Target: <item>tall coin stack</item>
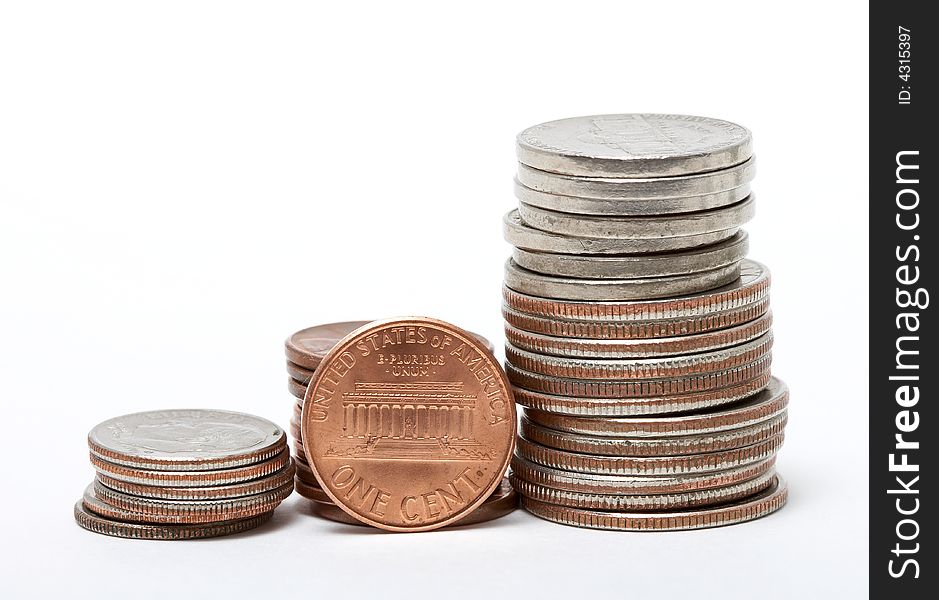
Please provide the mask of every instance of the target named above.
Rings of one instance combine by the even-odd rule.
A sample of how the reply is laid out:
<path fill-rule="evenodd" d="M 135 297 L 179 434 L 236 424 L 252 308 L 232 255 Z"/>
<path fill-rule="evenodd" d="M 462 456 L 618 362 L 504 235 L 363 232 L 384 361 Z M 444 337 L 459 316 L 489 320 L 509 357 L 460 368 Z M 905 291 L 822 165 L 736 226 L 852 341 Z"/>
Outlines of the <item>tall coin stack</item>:
<path fill-rule="evenodd" d="M 748 129 L 726 121 L 681 115 L 623 114 L 564 119 L 530 127 L 517 136 L 518 171 L 514 191 L 521 204 L 504 217 L 504 235 L 515 250 L 506 264 L 503 290 L 507 371 L 523 413 L 511 480 L 528 511 L 547 520 L 578 526 L 617 530 L 691 529 L 743 522 L 773 512 L 785 503 L 788 489 L 773 467 L 787 418 L 788 390 L 770 371 L 772 339 L 768 269 L 747 257 L 747 234 L 740 228 L 754 213 L 752 140 Z"/>

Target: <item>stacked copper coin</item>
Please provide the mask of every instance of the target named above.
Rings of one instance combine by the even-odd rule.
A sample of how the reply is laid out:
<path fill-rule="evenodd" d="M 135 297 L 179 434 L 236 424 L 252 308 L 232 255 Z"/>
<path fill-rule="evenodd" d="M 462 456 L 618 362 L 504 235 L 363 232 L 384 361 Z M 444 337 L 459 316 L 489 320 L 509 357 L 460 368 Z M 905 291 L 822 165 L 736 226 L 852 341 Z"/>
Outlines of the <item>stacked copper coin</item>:
<path fill-rule="evenodd" d="M 287 357 L 288 389 L 296 401 L 293 406 L 290 428 L 294 440 L 293 444 L 294 458 L 297 467 L 295 485 L 297 492 L 311 501 L 311 509 L 314 514 L 338 522 L 358 525 L 362 523 L 337 507 L 321 486 L 309 464 L 304 447 L 301 426 L 302 407 L 307 388 L 317 368 L 331 349 L 350 333 L 369 323 L 368 321 L 351 321 L 319 325 L 303 329 L 292 334 L 285 342 L 285 352 Z M 461 526 L 490 520 L 503 516 L 517 507 L 517 494 L 506 479 L 478 508 L 457 523 Z M 484 343 L 491 353 L 493 347 L 490 341 L 477 334 L 472 334 Z"/>
<path fill-rule="evenodd" d="M 751 137 L 747 129 L 726 121 L 676 115 L 625 114 L 565 119 L 528 128 L 517 137 L 519 168 L 515 188 L 520 208 L 504 217 L 504 236 L 515 248 L 505 270 L 504 304 L 507 370 L 518 403 L 525 407 L 511 478 L 527 509 L 540 517 L 567 524 L 610 529 L 688 529 L 741 522 L 772 512 L 785 502 L 786 488 L 773 469 L 786 421 L 787 389 L 770 372 L 772 341 L 768 269 L 747 257 L 747 235 L 739 227 L 752 217 L 754 198 L 749 186 L 754 174 Z"/>
<path fill-rule="evenodd" d="M 294 470 L 286 444 L 286 433 L 272 422 L 248 414 L 214 410 L 183 409 L 143 412 L 110 419 L 93 428 L 88 436 L 91 462 L 98 474 L 74 508 L 75 520 L 85 529 L 118 537 L 150 539 L 195 539 L 231 534 L 254 528 L 266 521 L 280 503 L 292 493 Z"/>

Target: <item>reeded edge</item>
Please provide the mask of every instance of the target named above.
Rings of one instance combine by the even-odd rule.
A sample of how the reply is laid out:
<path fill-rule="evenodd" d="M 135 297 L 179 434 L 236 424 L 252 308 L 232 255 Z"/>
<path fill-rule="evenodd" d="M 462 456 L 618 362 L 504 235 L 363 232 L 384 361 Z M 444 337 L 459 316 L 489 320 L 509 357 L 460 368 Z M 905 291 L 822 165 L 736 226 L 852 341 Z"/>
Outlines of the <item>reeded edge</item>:
<path fill-rule="evenodd" d="M 87 509 L 80 499 L 75 505 L 73 512 L 76 523 L 82 528 L 99 534 L 122 538 L 167 541 L 199 539 L 224 536 L 243 532 L 260 526 L 271 518 L 273 511 L 244 519 L 232 521 L 206 524 L 189 524 L 181 525 L 128 523 L 98 515 Z"/>
<path fill-rule="evenodd" d="M 187 522 L 213 522 L 221 520 L 232 520 L 229 515 L 247 516 L 256 512 L 265 512 L 269 507 L 278 505 L 293 493 L 293 479 L 274 489 L 245 496 L 230 498 L 187 500 L 171 500 L 142 497 L 124 493 L 109 487 L 96 478 L 93 483 L 96 497 L 102 502 L 119 510 L 146 515 L 147 517 L 193 519 Z"/>
<path fill-rule="evenodd" d="M 111 477 L 98 471 L 96 477 L 103 485 L 125 494 L 146 498 L 170 500 L 206 500 L 235 498 L 268 492 L 281 487 L 293 480 L 295 473 L 295 467 L 292 462 L 282 469 L 262 478 L 239 483 L 223 485 L 213 485 L 202 487 L 169 487 L 129 483 Z"/>
<path fill-rule="evenodd" d="M 131 483 L 145 485 L 161 485 L 169 487 L 206 487 L 212 485 L 224 485 L 240 483 L 268 476 L 286 467 L 291 462 L 289 450 L 285 446 L 278 455 L 262 463 L 228 469 L 200 471 L 166 471 L 142 470 L 111 463 L 91 454 L 90 459 L 95 470 L 115 479 Z"/>

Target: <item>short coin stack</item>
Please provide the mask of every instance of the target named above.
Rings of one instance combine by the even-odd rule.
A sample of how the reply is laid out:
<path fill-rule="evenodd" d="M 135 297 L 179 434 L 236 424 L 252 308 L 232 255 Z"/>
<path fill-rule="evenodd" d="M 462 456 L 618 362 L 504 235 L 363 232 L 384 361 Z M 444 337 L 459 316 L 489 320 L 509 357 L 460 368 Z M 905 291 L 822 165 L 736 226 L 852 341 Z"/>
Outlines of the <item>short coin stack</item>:
<path fill-rule="evenodd" d="M 752 217 L 754 197 L 749 187 L 755 171 L 749 130 L 726 121 L 677 115 L 627 114 L 564 119 L 528 128 L 517 137 L 519 168 L 515 188 L 520 207 L 504 217 L 504 236 L 515 248 L 505 270 L 504 304 L 507 372 L 524 413 L 511 478 L 527 510 L 548 520 L 587 527 L 627 530 L 700 528 L 751 520 L 783 506 L 788 490 L 773 468 L 787 419 L 788 389 L 770 374 L 772 340 L 768 269 L 747 257 L 747 235 L 739 227 Z"/>
<path fill-rule="evenodd" d="M 98 475 L 74 508 L 75 520 L 85 529 L 118 537 L 167 540 L 205 538 L 241 532 L 264 523 L 280 503 L 292 493 L 294 470 L 286 445 L 286 433 L 272 422 L 247 414 L 215 410 L 184 409 L 153 411 L 122 416 L 100 423 L 89 434 L 90 459 Z"/>
<path fill-rule="evenodd" d="M 324 358 L 345 336 L 369 323 L 369 321 L 350 321 L 318 325 L 300 330 L 289 336 L 285 342 L 285 353 L 287 358 L 288 390 L 295 399 L 289 428 L 294 439 L 293 447 L 296 470 L 295 486 L 298 493 L 311 501 L 309 506 L 315 515 L 337 522 L 358 525 L 363 524 L 337 507 L 321 486 L 310 467 L 305 452 L 300 424 L 304 399 L 308 385 L 316 370 Z M 517 508 L 517 494 L 507 480 L 503 480 L 486 501 L 475 510 L 457 523 L 462 526 L 492 520 L 507 514 Z M 480 340 L 492 351 L 492 343 L 481 335 L 473 334 Z"/>

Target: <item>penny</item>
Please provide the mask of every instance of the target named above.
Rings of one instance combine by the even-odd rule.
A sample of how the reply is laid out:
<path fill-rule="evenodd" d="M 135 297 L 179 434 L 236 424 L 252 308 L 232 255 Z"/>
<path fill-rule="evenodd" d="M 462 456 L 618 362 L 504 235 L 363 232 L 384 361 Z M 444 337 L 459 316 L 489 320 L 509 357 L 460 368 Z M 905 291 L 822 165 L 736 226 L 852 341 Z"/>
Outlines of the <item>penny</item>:
<path fill-rule="evenodd" d="M 294 415 L 296 416 L 290 420 L 290 427 L 289 429 L 292 437 L 298 442 L 302 442 L 302 435 L 300 429 L 300 425 L 299 416 Z"/>
<path fill-rule="evenodd" d="M 171 500 L 208 500 L 234 498 L 267 492 L 281 487 L 291 482 L 294 478 L 295 468 L 291 463 L 281 470 L 262 478 L 237 484 L 208 486 L 204 487 L 171 487 L 135 484 L 126 482 L 110 477 L 99 472 L 96 477 L 102 484 L 110 488 L 123 493 L 147 498 Z"/>
<path fill-rule="evenodd" d="M 777 475 L 774 483 L 758 494 L 714 507 L 659 513 L 637 513 L 581 509 L 549 504 L 525 497 L 520 498 L 522 506 L 534 515 L 556 523 L 597 529 L 637 531 L 650 530 L 686 530 L 734 524 L 752 520 L 774 512 L 785 504 L 788 492 L 785 482 Z"/>
<path fill-rule="evenodd" d="M 270 459 L 282 451 L 286 443 L 286 434 L 280 427 L 265 419 L 251 415 L 228 411 L 197 409 L 181 409 L 142 412 L 109 419 L 96 426 L 88 435 L 88 443 L 92 454 L 111 463 L 144 469 L 177 471 L 222 469 L 259 463 Z"/>
<path fill-rule="evenodd" d="M 680 456 L 599 456 L 583 454 L 550 448 L 521 437 L 517 440 L 517 453 L 532 462 L 556 469 L 593 474 L 643 475 L 686 474 L 725 470 L 761 461 L 774 455 L 783 444 L 783 433 L 758 443 L 745 447 L 699 454 Z"/>
<path fill-rule="evenodd" d="M 704 392 L 730 387 L 761 376 L 769 371 L 772 356 L 768 353 L 753 362 L 746 364 L 716 371 L 664 378 L 625 380 L 579 379 L 549 376 L 522 369 L 509 362 L 506 363 L 506 372 L 513 385 L 529 390 L 547 394 L 585 398 L 601 398 L 623 400 L 630 398 L 657 398 Z"/>
<path fill-rule="evenodd" d="M 112 463 L 92 454 L 90 457 L 92 464 L 98 473 L 127 483 L 173 487 L 200 487 L 235 484 L 268 476 L 285 468 L 290 462 L 288 449 L 283 448 L 278 455 L 261 463 L 250 465 L 217 470 L 189 471 L 144 470 Z"/>
<path fill-rule="evenodd" d="M 536 424 L 557 431 L 590 436 L 624 437 L 631 438 L 654 438 L 704 435 L 736 430 L 760 424 L 784 414 L 788 405 L 789 395 L 786 383 L 773 376 L 764 390 L 735 403 L 721 406 L 692 414 L 674 415 L 662 415 L 650 418 L 636 417 L 598 417 L 570 416 L 529 408 L 524 411 L 525 418 Z"/>
<path fill-rule="evenodd" d="M 772 376 L 767 368 L 754 377 L 726 387 L 711 390 L 666 396 L 627 398 L 623 397 L 601 398 L 587 398 L 543 393 L 519 387 L 512 388 L 518 404 L 526 407 L 564 415 L 574 415 L 616 417 L 677 413 L 710 408 L 728 404 L 740 400 L 758 392 L 766 386 Z"/>
<path fill-rule="evenodd" d="M 730 502 L 759 492 L 770 486 L 776 475 L 774 468 L 765 473 L 747 481 L 723 487 L 670 494 L 650 495 L 627 495 L 595 494 L 560 490 L 527 481 L 513 473 L 510 477 L 512 484 L 521 496 L 546 503 L 578 508 L 612 511 L 663 511 L 692 508 Z"/>
<path fill-rule="evenodd" d="M 548 276 L 521 268 L 510 257 L 505 266 L 505 285 L 511 289 L 529 295 L 570 300 L 637 300 L 647 298 L 662 298 L 702 292 L 726 285 L 740 277 L 740 264 L 736 263 L 697 273 L 665 277 L 626 279 L 582 279 Z"/>
<path fill-rule="evenodd" d="M 301 403 L 306 393 L 307 385 L 288 377 L 288 389 L 289 393 L 299 400 Z"/>
<path fill-rule="evenodd" d="M 298 494 L 308 499 L 313 501 L 332 504 L 332 501 L 319 485 L 298 478 L 295 483 L 295 488 Z M 348 516 L 346 517 L 358 523 L 359 521 Z M 340 510 L 343 514 L 347 514 L 345 512 Z"/>
<path fill-rule="evenodd" d="M 770 353 L 773 342 L 772 332 L 768 332 L 759 337 L 739 345 L 693 354 L 665 357 L 628 359 L 560 357 L 531 352 L 517 348 L 507 341 L 505 345 L 505 356 L 507 361 L 519 369 L 553 377 L 588 379 L 642 379 L 682 377 L 698 373 L 708 373 L 741 367 L 761 359 Z"/>
<path fill-rule="evenodd" d="M 502 313 L 508 327 L 513 327 L 517 330 L 561 338 L 569 338 L 566 342 L 575 343 L 578 339 L 597 340 L 640 340 L 639 344 L 647 342 L 652 345 L 660 337 L 666 344 L 669 338 L 683 338 L 694 335 L 724 330 L 754 321 L 768 312 L 769 298 L 764 298 L 757 302 L 728 310 L 697 316 L 649 321 L 577 321 L 533 315 L 517 311 L 503 304 Z M 506 289 L 506 293 L 515 293 Z"/>
<path fill-rule="evenodd" d="M 731 238 L 714 245 L 665 254 L 635 255 L 571 255 L 528 251 L 523 249 L 514 248 L 512 258 L 520 267 L 543 274 L 562 277 L 616 279 L 672 276 L 700 272 L 739 262 L 746 256 L 748 247 L 747 234 L 741 231 Z"/>
<path fill-rule="evenodd" d="M 567 254 L 584 254 L 597 255 L 614 254 L 619 255 L 673 251 L 710 245 L 730 238 L 737 233 L 737 229 L 693 235 L 678 235 L 671 237 L 636 239 L 628 239 L 602 238 L 594 236 L 566 236 L 540 230 L 530 226 L 521 219 L 518 210 L 512 210 L 503 216 L 503 236 L 506 241 L 516 247 L 534 251 Z"/>
<path fill-rule="evenodd" d="M 159 540 L 174 540 L 199 539 L 229 535 L 249 530 L 258 527 L 270 519 L 273 511 L 240 520 L 202 524 L 149 524 L 124 522 L 99 515 L 89 510 L 80 501 L 75 504 L 74 515 L 77 524 L 84 529 L 100 534 L 124 538 Z"/>
<path fill-rule="evenodd" d="M 731 122 L 698 116 L 662 114 L 612 114 L 569 118 L 544 123 L 527 128 L 516 137 L 517 160 L 538 169 L 556 173 L 582 176 L 654 178 L 720 170 L 742 163 L 752 155 L 752 137 L 748 129 Z"/>
<path fill-rule="evenodd" d="M 693 212 L 713 209 L 739 202 L 751 193 L 750 186 L 745 184 L 726 190 L 705 194 L 686 196 L 650 198 L 628 198 L 584 197 L 558 194 L 541 191 L 525 186 L 516 177 L 514 189 L 516 198 L 522 203 L 546 209 L 568 213 L 590 215 L 629 216 L 656 215 Z"/>
<path fill-rule="evenodd" d="M 521 203 L 518 208 L 521 219 L 532 227 L 561 235 L 580 236 L 588 235 L 593 237 L 641 239 L 670 238 L 681 235 L 695 235 L 735 229 L 752 219 L 755 213 L 755 197 L 753 193 L 744 200 L 735 204 L 700 212 L 666 215 L 627 217 L 615 217 L 572 214 L 549 210 Z"/>
<path fill-rule="evenodd" d="M 236 498 L 201 500 L 167 500 L 141 497 L 123 493 L 108 487 L 97 479 L 93 484 L 94 494 L 96 498 L 113 509 L 143 516 L 136 520 L 167 522 L 178 523 L 182 522 L 195 523 L 215 522 L 247 517 L 271 511 L 293 492 L 293 481 L 271 491 Z M 118 511 L 109 515 L 118 518 L 123 518 Z M 94 509 L 101 514 L 109 513 Z"/>
<path fill-rule="evenodd" d="M 297 439 L 301 439 L 302 435 L 300 433 L 299 429 L 301 420 L 302 412 L 302 405 L 298 403 L 294 403 L 292 412 L 291 427 L 296 425 L 298 429 L 297 433 L 294 437 Z"/>
<path fill-rule="evenodd" d="M 713 194 L 734 189 L 747 184 L 754 178 L 756 170 L 756 159 L 752 157 L 744 162 L 728 168 L 710 172 L 657 178 L 613 178 L 564 175 L 532 168 L 522 163 L 518 163 L 517 180 L 523 186 L 542 192 L 565 196 L 618 200 L 625 203 L 634 199 L 645 200 L 686 197 Z"/>
<path fill-rule="evenodd" d="M 322 487 L 311 468 L 307 463 L 298 463 L 297 467 L 296 476 L 297 479 L 307 484 L 315 485 Z"/>
<path fill-rule="evenodd" d="M 309 385 L 302 414 L 302 431 L 308 463 L 330 498 L 347 513 L 366 523 L 390 531 L 422 531 L 441 527 L 459 520 L 479 506 L 501 482 L 514 446 L 516 418 L 511 388 L 495 357 L 478 338 L 452 325 L 434 319 L 408 318 L 375 322 L 348 335 L 328 353 Z"/>
<path fill-rule="evenodd" d="M 316 369 L 308 369 L 290 361 L 287 361 L 287 372 L 290 378 L 301 384 L 307 384 L 312 377 Z"/>
<path fill-rule="evenodd" d="M 301 440 L 297 440 L 293 445 L 294 452 L 297 457 L 305 457 L 305 450 Z M 304 458 L 304 465 L 306 463 Z"/>
<path fill-rule="evenodd" d="M 517 291 L 509 286 L 503 288 L 503 300 L 510 309 L 531 315 L 573 321 L 600 322 L 645 322 L 706 316 L 719 312 L 741 309 L 767 299 L 770 285 L 770 272 L 764 265 L 748 258 L 740 262 L 740 278 L 726 286 L 679 298 L 607 302 L 560 300 Z"/>
<path fill-rule="evenodd" d="M 754 320 L 719 330 L 680 336 L 645 339 L 589 339 L 554 336 L 525 331 L 515 326 L 507 320 L 504 327 L 507 341 L 517 348 L 545 355 L 578 358 L 642 358 L 685 355 L 738 345 L 760 337 L 771 330 L 772 314 L 768 312 Z"/>
<path fill-rule="evenodd" d="M 516 454 L 512 460 L 512 470 L 515 475 L 529 482 L 554 489 L 591 494 L 626 495 L 654 495 L 684 493 L 699 490 L 709 490 L 738 484 L 760 476 L 773 469 L 775 462 L 775 455 L 763 460 L 731 469 L 692 474 L 645 476 L 612 475 L 579 473 L 546 467 L 530 461 Z"/>
<path fill-rule="evenodd" d="M 604 456 L 622 456 L 643 457 L 692 455 L 738 448 L 763 442 L 783 432 L 787 421 L 787 414 L 784 412 L 774 418 L 746 427 L 705 434 L 655 438 L 651 437 L 591 436 L 556 431 L 536 424 L 526 417 L 522 417 L 520 434 L 533 442 L 548 447 L 571 452 Z"/>

